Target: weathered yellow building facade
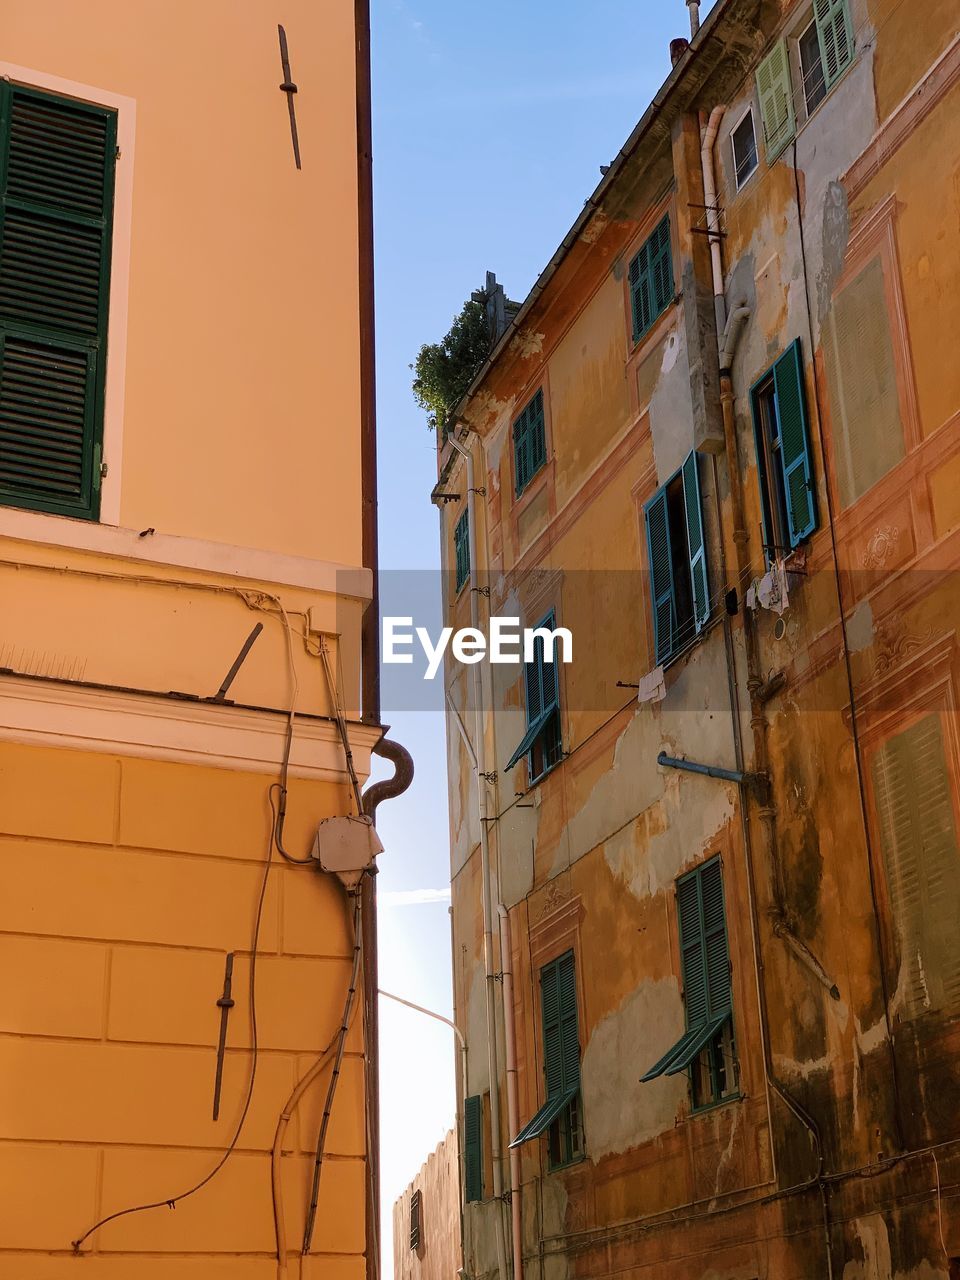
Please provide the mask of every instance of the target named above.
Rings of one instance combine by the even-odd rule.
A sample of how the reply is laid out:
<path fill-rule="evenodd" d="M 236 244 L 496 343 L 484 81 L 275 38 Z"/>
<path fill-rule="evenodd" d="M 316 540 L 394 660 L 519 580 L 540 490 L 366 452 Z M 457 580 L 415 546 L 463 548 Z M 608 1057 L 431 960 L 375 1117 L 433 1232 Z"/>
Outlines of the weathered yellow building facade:
<path fill-rule="evenodd" d="M 675 67 L 476 380 L 439 452 L 447 623 L 457 628 L 498 615 L 572 631 L 571 665 L 447 666 L 456 1016 L 471 1049 L 460 1122 L 464 1176 L 464 1265 L 470 1276 L 640 1276 L 668 1280 L 924 1280 L 960 1276 L 959 969 L 955 942 L 960 889 L 959 591 L 960 367 L 952 351 L 960 328 L 960 34 L 956 4 L 869 0 L 722 0 L 676 56 Z"/>
<path fill-rule="evenodd" d="M 369 945 L 356 979 L 355 898 L 308 859 L 319 821 L 354 812 L 381 734 L 376 697 L 376 624 L 369 626 L 376 548 L 373 449 L 368 39 L 364 4 L 292 2 L 280 16 L 267 4 L 14 1 L 4 8 L 0 98 L 3 223 L 0 229 L 0 1251 L 0 1272 L 24 1280 L 80 1275 L 111 1278 L 320 1276 L 344 1280 L 376 1275 L 375 1081 L 364 1069 L 376 952 Z M 325 1130 L 316 1222 L 307 1256 L 301 1257 L 319 1132 Z M 328 1128 L 321 1119 L 334 1069 L 339 1073 Z"/>

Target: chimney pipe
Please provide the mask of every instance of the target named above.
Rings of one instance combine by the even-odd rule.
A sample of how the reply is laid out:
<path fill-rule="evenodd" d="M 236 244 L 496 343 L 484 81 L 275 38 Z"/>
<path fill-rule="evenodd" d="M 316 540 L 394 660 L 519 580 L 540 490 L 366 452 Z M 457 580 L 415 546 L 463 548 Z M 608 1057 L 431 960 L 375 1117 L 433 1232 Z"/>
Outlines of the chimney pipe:
<path fill-rule="evenodd" d="M 699 7 L 699 0 L 686 0 L 687 5 L 689 12 L 691 32 L 691 39 L 697 35 L 700 26 Z"/>
<path fill-rule="evenodd" d="M 684 38 L 681 37 L 670 40 L 670 53 L 671 65 L 674 67 L 683 56 L 689 46 L 689 41 Z"/>

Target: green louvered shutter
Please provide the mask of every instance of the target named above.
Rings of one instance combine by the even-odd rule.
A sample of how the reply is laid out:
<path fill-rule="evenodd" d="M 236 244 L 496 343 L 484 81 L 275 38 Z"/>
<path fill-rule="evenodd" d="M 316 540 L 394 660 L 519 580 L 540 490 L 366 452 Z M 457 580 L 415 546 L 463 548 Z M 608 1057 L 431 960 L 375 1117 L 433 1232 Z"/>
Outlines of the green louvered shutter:
<path fill-rule="evenodd" d="M 99 515 L 100 467 L 116 140 L 115 112 L 4 82 L 0 89 L 0 503 L 89 518 Z"/>
<path fill-rule="evenodd" d="M 531 727 L 539 718 L 544 708 L 542 682 L 542 643 L 538 639 L 534 644 L 534 661 L 526 664 L 524 668 L 525 680 L 527 725 Z"/>
<path fill-rule="evenodd" d="M 527 435 L 530 473 L 531 479 L 546 462 L 545 442 L 545 430 L 543 400 L 542 390 L 538 390 L 527 410 L 528 414 L 528 430 Z"/>
<path fill-rule="evenodd" d="M 558 652 L 556 647 L 553 648 L 553 662 L 546 662 L 546 643 L 538 638 L 535 644 L 536 666 L 539 680 L 540 694 L 540 706 L 543 711 L 558 704 L 559 697 L 558 664 Z M 552 631 L 555 627 L 555 615 L 553 610 L 537 624 L 537 628 L 543 628 Z"/>
<path fill-rule="evenodd" d="M 544 409 L 542 387 L 537 392 L 515 421 L 513 427 L 516 496 L 520 495 L 546 461 Z"/>
<path fill-rule="evenodd" d="M 563 1092 L 563 1057 L 562 1053 L 559 978 L 556 961 L 541 969 L 541 997 L 544 1057 L 544 1070 L 547 1098 L 551 1098 Z"/>
<path fill-rule="evenodd" d="M 687 537 L 693 594 L 695 629 L 698 634 L 709 618 L 710 607 L 705 542 L 699 481 L 697 452 L 692 451 L 683 464 L 682 471 Z"/>
<path fill-rule="evenodd" d="M 796 128 L 789 60 L 786 42 L 781 40 L 759 66 L 757 73 L 757 83 L 768 164 L 772 163 L 783 151 L 795 134 Z"/>
<path fill-rule="evenodd" d="M 669 215 L 666 214 L 629 264 L 628 274 L 634 342 L 638 341 L 652 326 L 654 322 L 669 304 L 674 295 L 674 284 Z"/>
<path fill-rule="evenodd" d="M 458 520 L 454 532 L 455 561 L 456 569 L 456 588 L 457 592 L 465 584 L 470 575 L 469 510 L 465 509 Z"/>
<path fill-rule="evenodd" d="M 677 886 L 677 907 L 687 1030 L 693 1030 L 731 1009 L 731 990 L 728 947 L 720 860 L 716 858 L 679 880 Z"/>
<path fill-rule="evenodd" d="M 563 1090 L 568 1091 L 580 1086 L 580 1062 L 578 1020 L 574 954 L 571 950 L 557 961 L 560 1014 L 560 1037 L 563 1079 Z"/>
<path fill-rule="evenodd" d="M 541 969 L 541 996 L 543 1027 L 544 1067 L 548 1100 L 578 1088 L 580 1080 L 578 1023 L 574 953 L 570 951 Z"/>
<path fill-rule="evenodd" d="M 645 517 L 653 612 L 656 661 L 658 665 L 668 659 L 673 651 L 675 612 L 675 602 L 666 489 L 662 487 L 645 506 Z"/>
<path fill-rule="evenodd" d="M 836 82 L 853 59 L 854 51 L 854 34 L 847 0 L 814 0 L 814 15 L 820 48 L 825 85 L 828 90 Z"/>
<path fill-rule="evenodd" d="M 479 1094 L 465 1098 L 464 1107 L 464 1176 L 465 1198 L 468 1203 L 482 1200 L 483 1196 L 482 1098 Z"/>
<path fill-rule="evenodd" d="M 781 456 L 791 548 L 795 547 L 812 533 L 817 523 L 817 515 L 803 377 L 802 348 L 798 339 L 774 365 L 774 381 L 780 432 Z"/>

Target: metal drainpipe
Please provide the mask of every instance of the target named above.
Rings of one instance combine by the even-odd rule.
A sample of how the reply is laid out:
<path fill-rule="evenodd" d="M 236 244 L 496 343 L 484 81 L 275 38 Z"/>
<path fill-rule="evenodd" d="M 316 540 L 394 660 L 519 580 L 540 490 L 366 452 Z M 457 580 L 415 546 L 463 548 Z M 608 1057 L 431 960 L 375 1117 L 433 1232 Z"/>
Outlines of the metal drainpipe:
<path fill-rule="evenodd" d="M 502 903 L 498 905 L 500 933 L 503 1011 L 504 1015 L 508 1118 L 508 1128 L 511 1143 L 519 1131 L 519 1114 L 513 985 L 511 924 L 508 909 Z M 523 1280 L 521 1172 L 519 1149 L 511 1147 L 509 1151 L 510 1173 L 510 1193 L 514 1280 Z"/>
<path fill-rule="evenodd" d="M 471 667 L 475 710 L 475 747 L 480 835 L 487 1050 L 491 1111 L 491 1152 L 493 1171 L 495 1210 L 495 1227 L 498 1268 L 501 1280 L 509 1280 L 503 1214 L 503 1183 L 496 1013 L 496 977 L 493 953 L 493 917 L 490 857 L 487 827 L 485 737 L 485 723 L 483 706 L 481 665 L 477 662 Z M 479 630 L 479 603 L 474 468 L 472 452 L 461 444 L 452 431 L 448 437 L 453 448 L 464 458 L 466 470 L 470 566 L 470 607 L 472 627 Z"/>

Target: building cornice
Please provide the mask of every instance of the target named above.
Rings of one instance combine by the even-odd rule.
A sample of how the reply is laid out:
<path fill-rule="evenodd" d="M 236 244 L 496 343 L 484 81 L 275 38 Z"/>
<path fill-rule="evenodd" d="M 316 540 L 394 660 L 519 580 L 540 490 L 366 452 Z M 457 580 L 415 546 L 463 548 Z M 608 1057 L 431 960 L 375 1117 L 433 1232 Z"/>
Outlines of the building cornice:
<path fill-rule="evenodd" d="M 8 675 L 0 675 L 0 741 L 176 762 L 271 775 L 278 772 L 282 758 L 288 719 L 284 711 L 256 709 Z M 334 719 L 303 716 L 295 719 L 289 774 L 296 777 L 339 783 L 349 782 L 337 725 Z M 362 782 L 369 775 L 371 750 L 383 734 L 381 728 L 350 721 L 348 731 L 355 766 Z"/>

